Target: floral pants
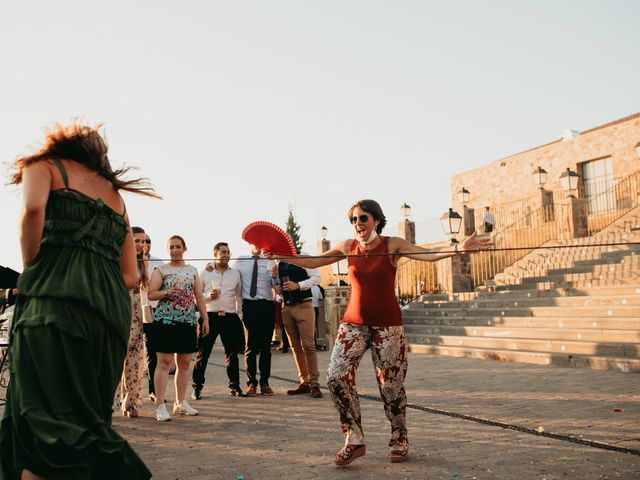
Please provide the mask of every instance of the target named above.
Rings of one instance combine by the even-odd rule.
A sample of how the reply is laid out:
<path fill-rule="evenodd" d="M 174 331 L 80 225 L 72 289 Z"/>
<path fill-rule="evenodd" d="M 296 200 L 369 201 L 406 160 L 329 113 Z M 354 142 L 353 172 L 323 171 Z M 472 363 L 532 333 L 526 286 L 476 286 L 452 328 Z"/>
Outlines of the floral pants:
<path fill-rule="evenodd" d="M 138 293 L 132 295 L 132 317 L 127 352 L 125 359 L 124 368 L 120 382 L 116 390 L 114 411 L 120 410 L 123 414 L 128 413 L 138 414 L 142 406 L 142 399 L 143 377 L 146 366 L 144 354 L 144 343 L 141 300 Z"/>
<path fill-rule="evenodd" d="M 345 444 L 365 444 L 364 434 L 362 428 L 361 413 L 356 384 L 356 371 L 366 350 L 370 347 L 378 385 L 383 402 L 386 416 L 391 423 L 391 442 L 407 442 L 406 413 L 406 395 L 404 384 L 407 368 L 407 350 L 405 332 L 403 326 L 381 327 L 371 327 L 342 323 L 339 328 L 328 371 L 328 386 L 332 400 L 339 413 L 342 430 L 346 437 Z"/>

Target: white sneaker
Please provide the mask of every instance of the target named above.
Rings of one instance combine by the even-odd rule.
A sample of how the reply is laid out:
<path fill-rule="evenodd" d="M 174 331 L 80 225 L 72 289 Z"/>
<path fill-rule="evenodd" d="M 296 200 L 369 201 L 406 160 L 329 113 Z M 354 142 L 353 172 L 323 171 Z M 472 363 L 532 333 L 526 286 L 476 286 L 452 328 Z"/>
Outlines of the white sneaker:
<path fill-rule="evenodd" d="M 173 406 L 173 413 L 182 415 L 193 416 L 198 415 L 199 411 L 195 409 L 184 399 L 180 404 L 176 403 Z"/>
<path fill-rule="evenodd" d="M 157 422 L 158 421 L 167 421 L 171 420 L 171 417 L 164 403 L 156 408 L 155 414 Z"/>

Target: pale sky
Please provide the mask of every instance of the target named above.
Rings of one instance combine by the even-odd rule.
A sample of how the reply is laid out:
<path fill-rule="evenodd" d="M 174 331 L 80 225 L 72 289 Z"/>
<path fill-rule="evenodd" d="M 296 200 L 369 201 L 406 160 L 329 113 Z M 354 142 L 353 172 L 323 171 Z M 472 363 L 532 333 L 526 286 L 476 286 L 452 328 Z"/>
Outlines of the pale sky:
<path fill-rule="evenodd" d="M 174 233 L 186 238 L 189 258 L 210 257 L 214 242 L 229 241 L 234 256 L 249 252 L 240 235 L 245 224 L 262 219 L 284 226 L 290 204 L 301 227 L 306 250 L 315 253 L 321 225 L 327 225 L 332 242 L 353 236 L 345 211 L 360 197 L 379 200 L 389 221 L 385 234 L 396 235 L 401 203 L 411 204 L 419 243 L 446 239 L 436 219 L 451 205 L 450 176 L 557 139 L 566 128 L 584 130 L 640 111 L 640 2 L 632 0 L 588 1 L 537 0 L 533 1 L 301 1 L 111 1 L 22 0 L 0 4 L 0 161 L 9 162 L 40 144 L 44 127 L 80 116 L 88 123 L 105 122 L 112 163 L 133 165 L 151 179 L 164 201 L 125 196 L 132 224 L 144 227 L 154 240 L 152 254 L 166 258 L 165 240 Z M 17 229 L 20 191 L 7 183 L 7 169 L 3 167 L 0 200 L 2 215 L 0 264 L 22 270 Z"/>

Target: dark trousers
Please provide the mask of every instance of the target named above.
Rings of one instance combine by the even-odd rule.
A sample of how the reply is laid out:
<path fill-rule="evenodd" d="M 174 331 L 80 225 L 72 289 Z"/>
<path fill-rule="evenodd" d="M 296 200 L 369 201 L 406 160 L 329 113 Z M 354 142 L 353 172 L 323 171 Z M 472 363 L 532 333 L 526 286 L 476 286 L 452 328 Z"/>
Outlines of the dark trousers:
<path fill-rule="evenodd" d="M 147 366 L 148 374 L 148 388 L 149 394 L 155 394 L 154 381 L 154 376 L 157 363 L 157 359 L 155 347 L 153 346 L 152 333 L 153 323 L 144 323 L 143 327 Z"/>
<path fill-rule="evenodd" d="M 225 360 L 226 370 L 229 382 L 229 387 L 240 386 L 239 381 L 239 366 L 238 355 L 244 351 L 245 347 L 244 331 L 242 323 L 238 315 L 229 313 L 221 316 L 216 312 L 208 312 L 210 331 L 207 336 L 200 336 L 198 339 L 198 347 L 192 374 L 193 389 L 202 389 L 205 382 L 205 374 L 207 363 L 216 340 L 219 334 L 225 353 Z"/>
<path fill-rule="evenodd" d="M 275 302 L 267 300 L 245 300 L 243 302 L 243 322 L 246 330 L 247 340 L 245 351 L 245 361 L 248 380 L 246 385 L 268 385 L 270 375 L 271 363 L 271 341 L 273 334 L 275 323 Z M 260 380 L 258 383 L 257 374 L 257 357 L 259 354 L 259 360 Z"/>

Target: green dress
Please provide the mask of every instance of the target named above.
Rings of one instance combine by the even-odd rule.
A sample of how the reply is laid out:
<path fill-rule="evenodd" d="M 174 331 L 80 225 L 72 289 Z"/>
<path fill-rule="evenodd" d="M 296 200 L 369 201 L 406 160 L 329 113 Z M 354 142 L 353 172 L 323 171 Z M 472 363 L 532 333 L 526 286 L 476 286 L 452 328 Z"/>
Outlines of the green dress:
<path fill-rule="evenodd" d="M 120 268 L 120 247 L 128 231 L 124 218 L 104 204 L 68 187 L 67 175 L 61 163 L 56 162 L 67 188 L 51 191 L 46 208 L 44 231 L 37 255 L 20 276 L 18 285 L 21 295 L 15 310 L 9 345 L 10 375 L 6 406 L 0 426 L 0 480 L 18 479 L 23 468 L 52 479 L 148 479 L 152 475 L 126 441 L 112 429 L 111 422 L 114 394 L 123 368 L 131 319 L 131 299 Z"/>

